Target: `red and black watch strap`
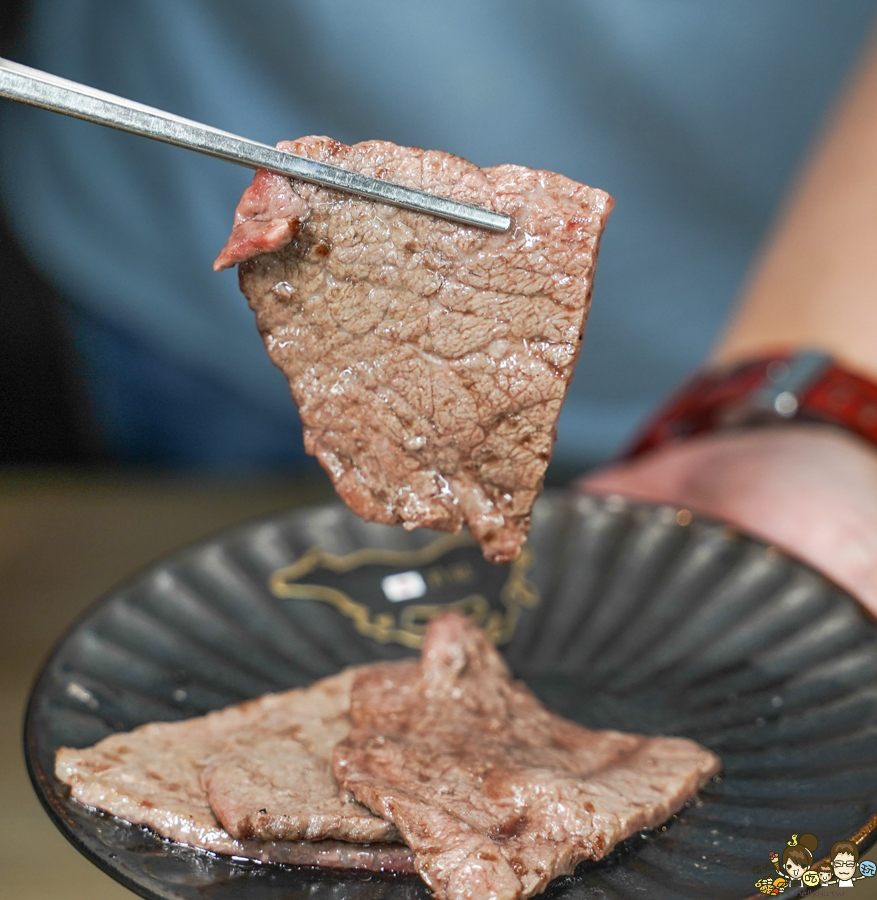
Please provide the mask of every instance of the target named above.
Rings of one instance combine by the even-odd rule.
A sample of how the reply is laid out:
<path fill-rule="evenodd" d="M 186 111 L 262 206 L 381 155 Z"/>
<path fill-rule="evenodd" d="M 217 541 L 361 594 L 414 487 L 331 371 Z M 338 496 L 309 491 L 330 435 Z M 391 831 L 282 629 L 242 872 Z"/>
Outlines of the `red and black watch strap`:
<path fill-rule="evenodd" d="M 624 455 L 629 460 L 664 445 L 692 436 L 730 428 L 747 427 L 786 421 L 813 421 L 831 424 L 850 431 L 877 445 L 877 384 L 849 370 L 826 354 L 814 351 L 773 353 L 720 371 L 708 371 L 697 375 L 684 384 L 650 420 Z"/>

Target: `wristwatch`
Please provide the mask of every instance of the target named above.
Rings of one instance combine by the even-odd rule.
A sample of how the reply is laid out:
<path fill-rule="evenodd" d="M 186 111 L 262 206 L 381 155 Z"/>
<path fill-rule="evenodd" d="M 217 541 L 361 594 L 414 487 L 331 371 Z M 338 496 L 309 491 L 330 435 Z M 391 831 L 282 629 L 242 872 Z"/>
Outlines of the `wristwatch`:
<path fill-rule="evenodd" d="M 631 459 L 667 444 L 693 436 L 726 429 L 754 427 L 782 422 L 803 421 L 827 423 L 846 429 L 877 445 L 877 384 L 851 371 L 822 351 L 806 350 L 795 352 L 777 352 L 719 370 L 709 370 L 694 376 L 662 406 L 641 431 L 622 458 Z"/>

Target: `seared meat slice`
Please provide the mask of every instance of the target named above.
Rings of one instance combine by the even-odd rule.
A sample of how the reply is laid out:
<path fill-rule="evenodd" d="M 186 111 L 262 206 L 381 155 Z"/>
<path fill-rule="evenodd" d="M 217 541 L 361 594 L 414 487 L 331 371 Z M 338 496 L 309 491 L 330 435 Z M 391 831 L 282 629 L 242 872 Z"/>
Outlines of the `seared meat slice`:
<path fill-rule="evenodd" d="M 73 798 L 133 823 L 148 826 L 163 837 L 206 850 L 267 861 L 376 870 L 411 871 L 410 855 L 406 847 L 396 844 L 378 844 L 367 847 L 318 838 L 339 838 L 350 834 L 377 841 L 392 839 L 396 830 L 355 803 L 340 800 L 335 779 L 322 779 L 323 794 L 310 791 L 301 797 L 314 805 L 297 810 L 300 818 L 314 823 L 303 829 L 314 842 L 257 840 L 242 832 L 240 840 L 227 832 L 214 814 L 200 780 L 205 764 L 231 742 L 237 748 L 254 734 L 287 740 L 301 758 L 306 748 L 295 739 L 300 734 L 345 734 L 352 669 L 304 689 L 267 696 L 197 718 L 171 723 L 151 723 L 128 733 L 113 734 L 89 749 L 60 748 L 56 758 L 56 776 L 70 786 Z M 312 767 L 326 766 L 326 745 Z M 324 814 L 332 809 L 331 822 Z"/>
<path fill-rule="evenodd" d="M 342 798 L 330 764 L 335 742 L 325 748 L 325 753 L 315 754 L 299 741 L 292 741 L 287 737 L 264 737 L 256 730 L 249 747 L 239 747 L 236 753 L 225 748 L 210 760 L 202 773 L 201 782 L 212 810 L 229 833 L 239 839 L 308 841 L 330 838 L 363 843 L 398 840 L 396 829 L 389 823 L 374 816 L 356 802 Z"/>
<path fill-rule="evenodd" d="M 317 840 L 332 838 L 356 842 L 399 841 L 398 833 L 392 824 L 373 815 L 349 796 L 343 798 L 332 771 L 331 760 L 335 745 L 347 735 L 350 725 L 348 695 L 338 695 L 336 708 L 324 704 L 324 693 L 312 689 L 304 693 L 312 702 L 296 704 L 296 723 L 290 726 L 286 709 L 279 722 L 277 716 L 265 716 L 247 729 L 237 730 L 209 760 L 202 771 L 201 782 L 211 807 L 227 831 L 237 839 L 280 840 Z M 414 663 L 397 663 L 401 677 L 413 677 Z"/>
<path fill-rule="evenodd" d="M 598 245 L 613 200 L 606 194 L 552 173 L 505 165 L 483 170 L 455 156 L 372 141 L 348 147 L 326 138 L 309 138 L 277 145 L 295 153 L 510 214 L 515 223 L 510 234 L 493 234 L 259 171 L 238 206 L 233 234 L 216 262 L 217 269 L 240 263 L 239 278 L 271 357 L 286 375 L 302 417 L 306 450 L 320 460 L 346 504 L 367 520 L 457 532 L 465 522 L 493 562 L 509 562 L 518 556 L 554 444 L 556 423 L 579 350 L 589 305 Z"/>
<path fill-rule="evenodd" d="M 463 618 L 451 614 L 431 622 L 423 645 L 420 677 L 413 680 L 387 664 L 370 667 L 356 675 L 351 694 L 352 731 L 336 748 L 334 762 L 337 781 L 376 814 L 393 822 L 414 853 L 414 866 L 440 899 L 528 897 L 543 890 L 552 878 L 571 872 L 582 859 L 601 859 L 618 842 L 644 828 L 659 824 L 682 806 L 720 767 L 718 758 L 690 740 L 584 729 L 547 711 L 524 685 L 512 680 L 504 663 L 482 633 Z"/>

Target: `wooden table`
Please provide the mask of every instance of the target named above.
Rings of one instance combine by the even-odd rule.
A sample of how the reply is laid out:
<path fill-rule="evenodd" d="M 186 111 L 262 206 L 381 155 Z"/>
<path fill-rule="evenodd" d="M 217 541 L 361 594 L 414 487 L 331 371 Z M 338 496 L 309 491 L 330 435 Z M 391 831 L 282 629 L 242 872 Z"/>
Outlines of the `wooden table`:
<path fill-rule="evenodd" d="M 333 496 L 327 481 L 317 473 L 302 480 L 204 480 L 128 475 L 88 475 L 62 472 L 28 473 L 0 472 L 0 609 L 2 613 L 0 667 L 0 897 L 18 900 L 125 900 L 133 895 L 91 864 L 68 844 L 44 813 L 30 785 L 23 762 L 20 737 L 24 706 L 34 674 L 51 647 L 87 606 L 140 567 L 160 559 L 169 551 L 247 520 L 308 503 L 326 500 Z M 877 877 L 855 884 L 854 900 L 877 898 Z M 877 849 L 867 855 L 877 863 Z"/>

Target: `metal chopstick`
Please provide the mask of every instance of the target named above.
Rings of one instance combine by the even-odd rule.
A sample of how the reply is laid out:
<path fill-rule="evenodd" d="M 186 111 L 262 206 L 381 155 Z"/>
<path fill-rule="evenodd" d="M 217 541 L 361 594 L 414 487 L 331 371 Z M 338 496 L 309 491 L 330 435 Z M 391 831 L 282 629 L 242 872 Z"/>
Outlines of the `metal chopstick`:
<path fill-rule="evenodd" d="M 498 232 L 508 231 L 512 222 L 508 216 L 299 156 L 256 142 L 4 59 L 0 59 L 0 96 L 189 149 L 251 168 L 262 168 L 378 201 Z"/>

